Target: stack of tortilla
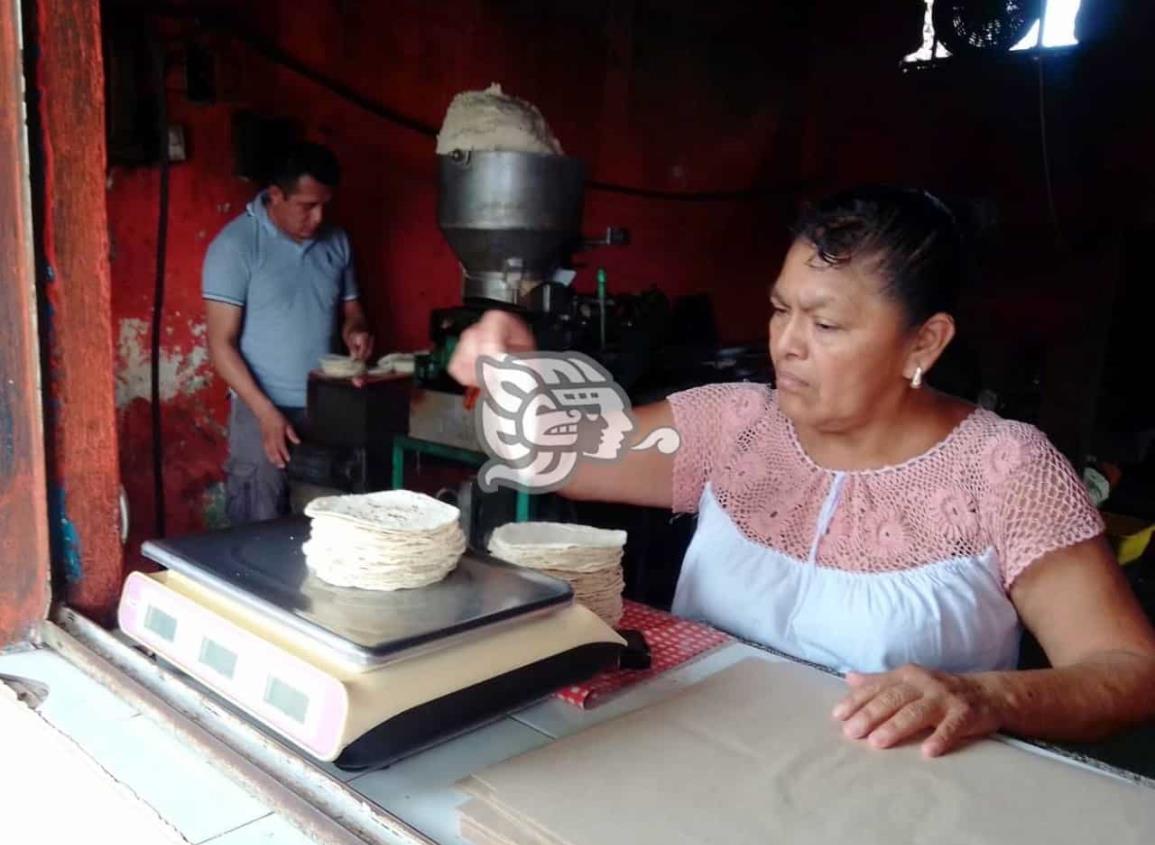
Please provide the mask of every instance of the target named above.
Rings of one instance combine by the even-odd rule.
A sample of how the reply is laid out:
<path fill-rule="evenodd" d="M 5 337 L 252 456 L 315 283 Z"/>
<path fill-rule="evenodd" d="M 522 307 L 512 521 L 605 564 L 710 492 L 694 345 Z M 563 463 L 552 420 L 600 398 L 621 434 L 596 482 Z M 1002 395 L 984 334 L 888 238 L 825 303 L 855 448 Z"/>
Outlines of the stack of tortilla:
<path fill-rule="evenodd" d="M 466 546 L 457 508 L 423 494 L 404 490 L 397 490 L 361 495 L 324 497 L 313 500 L 304 511 L 312 519 L 310 538 L 303 546 L 307 565 L 316 577 L 333 585 L 373 590 L 392 590 L 425 586 L 440 581 L 454 569 Z"/>
<path fill-rule="evenodd" d="M 365 362 L 346 355 L 334 354 L 325 354 L 319 361 L 320 370 L 324 375 L 335 378 L 349 378 L 364 375 L 368 369 Z"/>
<path fill-rule="evenodd" d="M 533 568 L 569 582 L 574 592 L 575 600 L 587 607 L 611 626 L 617 625 L 622 615 L 622 592 L 624 585 L 621 561 L 627 536 L 625 531 L 601 529 L 589 526 L 546 522 L 526 522 L 505 524 L 494 530 L 488 548 L 494 556 L 515 564 Z"/>

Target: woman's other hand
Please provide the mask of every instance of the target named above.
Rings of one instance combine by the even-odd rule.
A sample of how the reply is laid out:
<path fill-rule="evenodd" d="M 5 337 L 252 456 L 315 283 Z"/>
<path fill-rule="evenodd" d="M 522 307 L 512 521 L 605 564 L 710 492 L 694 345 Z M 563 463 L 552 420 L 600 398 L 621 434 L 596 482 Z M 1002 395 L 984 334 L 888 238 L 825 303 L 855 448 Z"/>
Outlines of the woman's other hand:
<path fill-rule="evenodd" d="M 499 310 L 490 310 L 475 324 L 462 333 L 449 365 L 449 374 L 464 387 L 477 387 L 477 359 L 483 356 L 498 356 L 506 353 L 529 352 L 535 350 L 535 339 L 527 324 L 511 313 Z"/>
<path fill-rule="evenodd" d="M 982 675 L 956 675 L 909 665 L 893 671 L 877 674 L 850 673 L 845 677 L 852 690 L 834 709 L 833 717 L 843 722 L 844 735 L 854 739 L 863 739 L 875 748 L 890 748 L 929 731 L 931 735 L 922 742 L 923 753 L 929 757 L 939 756 L 958 747 L 967 740 L 991 734 L 1001 727 L 997 697 Z"/>

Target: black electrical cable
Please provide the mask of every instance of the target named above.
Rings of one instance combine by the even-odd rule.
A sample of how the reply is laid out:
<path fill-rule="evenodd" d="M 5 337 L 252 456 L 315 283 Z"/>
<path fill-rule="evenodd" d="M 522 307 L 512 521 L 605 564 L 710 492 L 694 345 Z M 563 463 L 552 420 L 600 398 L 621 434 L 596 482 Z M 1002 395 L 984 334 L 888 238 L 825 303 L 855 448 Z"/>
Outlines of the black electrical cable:
<path fill-rule="evenodd" d="M 1057 243 L 1062 245 L 1065 241 L 1055 199 L 1046 116 L 1046 97 L 1044 67 L 1044 58 L 1041 52 L 1037 57 L 1038 102 L 1040 143 L 1042 170 L 1047 205 L 1050 221 L 1053 227 Z"/>
<path fill-rule="evenodd" d="M 437 138 L 437 128 L 378 103 L 339 81 L 318 71 L 264 39 L 231 27 L 229 33 L 267 59 L 303 77 L 369 113 L 426 137 Z M 643 198 L 687 202 L 744 200 L 777 193 L 767 190 L 752 189 L 729 191 L 676 192 L 641 188 L 594 180 L 587 180 L 586 187 L 593 190 Z"/>
<path fill-rule="evenodd" d="M 225 17 L 196 17 L 202 25 L 232 37 L 272 62 L 285 68 L 373 115 L 426 137 L 435 138 L 439 132 L 436 127 L 388 107 L 358 92 L 350 86 L 317 70 L 264 38 L 248 31 Z M 586 187 L 591 190 L 640 198 L 680 202 L 703 202 L 740 201 L 790 194 L 790 187 L 684 192 L 649 189 L 596 180 L 587 180 Z M 166 10 L 154 13 L 177 17 L 190 17 L 189 13 Z"/>
<path fill-rule="evenodd" d="M 430 138 L 436 138 L 438 132 L 436 128 L 377 103 L 347 86 L 309 67 L 295 58 L 261 40 L 246 34 L 234 33 L 240 40 L 272 61 L 319 85 L 334 94 L 378 117 Z M 649 199 L 685 202 L 706 202 L 744 200 L 781 193 L 765 189 L 754 189 L 719 191 L 679 192 L 642 188 L 595 180 L 586 180 L 586 187 L 591 190 Z"/>
<path fill-rule="evenodd" d="M 385 106 L 363 95 L 344 83 L 318 71 L 265 39 L 238 28 L 221 24 L 228 33 L 271 61 L 311 81 L 369 113 L 427 137 L 435 138 L 438 133 L 437 128 Z"/>
<path fill-rule="evenodd" d="M 1037 80 L 1040 144 L 1044 186 L 1048 211 L 1057 244 L 1061 246 L 1066 243 L 1059 217 L 1054 192 L 1046 116 L 1045 61 L 1045 43 L 1047 15 L 1049 0 L 1043 3 L 1038 23 L 1039 33 L 1034 49 L 1037 66 Z"/>
<path fill-rule="evenodd" d="M 156 258 L 156 270 L 151 328 L 151 348 L 150 369 L 152 452 L 155 517 L 155 532 L 158 537 L 164 537 L 166 532 L 165 518 L 166 510 L 163 467 L 164 455 L 160 377 L 161 344 L 164 303 L 169 207 L 169 180 L 170 170 L 165 82 L 165 61 L 163 48 L 157 41 L 154 45 L 154 68 L 157 79 L 158 102 L 159 183 Z"/>
<path fill-rule="evenodd" d="M 741 190 L 721 191 L 677 192 L 641 188 L 593 180 L 586 180 L 586 187 L 591 190 L 641 198 L 694 203 L 699 202 L 742 201 L 774 196 L 789 195 L 788 185 L 777 189 L 755 188 Z"/>

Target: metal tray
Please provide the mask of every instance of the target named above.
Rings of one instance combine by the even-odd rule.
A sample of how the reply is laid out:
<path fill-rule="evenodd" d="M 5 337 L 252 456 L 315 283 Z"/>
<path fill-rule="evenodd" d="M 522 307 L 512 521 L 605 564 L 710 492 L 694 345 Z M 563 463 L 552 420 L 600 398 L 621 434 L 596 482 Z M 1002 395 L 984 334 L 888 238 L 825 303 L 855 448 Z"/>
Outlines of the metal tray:
<path fill-rule="evenodd" d="M 373 591 L 329 585 L 309 573 L 301 547 L 309 532 L 308 518 L 295 517 L 173 539 L 147 541 L 141 549 L 145 557 L 220 591 L 310 636 L 359 666 L 372 667 L 442 645 L 469 632 L 561 607 L 573 601 L 569 584 L 535 571 L 516 567 L 469 549 L 453 572 L 439 583 L 422 588 L 391 591 Z"/>

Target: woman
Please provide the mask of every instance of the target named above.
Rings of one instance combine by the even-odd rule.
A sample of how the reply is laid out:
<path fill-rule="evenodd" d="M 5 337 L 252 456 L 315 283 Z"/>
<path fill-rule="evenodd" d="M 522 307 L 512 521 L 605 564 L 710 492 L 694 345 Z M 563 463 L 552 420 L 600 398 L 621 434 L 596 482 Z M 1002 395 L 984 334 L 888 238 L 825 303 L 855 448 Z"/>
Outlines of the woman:
<path fill-rule="evenodd" d="M 695 388 L 638 409 L 634 443 L 659 426 L 675 426 L 682 443 L 675 455 L 631 450 L 615 465 L 581 464 L 563 492 L 570 497 L 666 507 L 700 516 L 684 561 L 673 609 L 788 653 L 846 671 L 851 691 L 833 712 L 847 735 L 885 748 L 928 732 L 922 751 L 934 757 L 971 738 L 999 730 L 1055 739 L 1086 740 L 1155 715 L 1155 633 L 1135 601 L 1103 537 L 1103 524 L 1070 466 L 1039 431 L 927 388 L 923 381 L 956 333 L 950 307 L 962 276 L 963 255 L 954 220 L 944 205 L 923 191 L 875 187 L 836 195 L 805 215 L 771 292 L 770 347 L 778 388 L 736 384 Z M 463 335 L 450 371 L 461 382 L 474 385 L 477 356 L 533 349 L 532 335 L 516 317 L 494 311 Z M 1015 671 L 1021 624 L 1037 637 L 1054 668 L 1036 671 Z"/>

